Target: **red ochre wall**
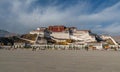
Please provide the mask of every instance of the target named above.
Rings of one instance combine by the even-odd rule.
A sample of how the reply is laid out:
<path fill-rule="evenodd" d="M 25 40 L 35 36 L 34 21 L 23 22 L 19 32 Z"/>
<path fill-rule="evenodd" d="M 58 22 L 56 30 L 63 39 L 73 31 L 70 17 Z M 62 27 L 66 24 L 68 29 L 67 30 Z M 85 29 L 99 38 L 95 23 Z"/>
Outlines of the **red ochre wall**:
<path fill-rule="evenodd" d="M 49 30 L 53 32 L 61 32 L 65 30 L 64 28 L 66 27 L 62 26 L 49 26 Z"/>

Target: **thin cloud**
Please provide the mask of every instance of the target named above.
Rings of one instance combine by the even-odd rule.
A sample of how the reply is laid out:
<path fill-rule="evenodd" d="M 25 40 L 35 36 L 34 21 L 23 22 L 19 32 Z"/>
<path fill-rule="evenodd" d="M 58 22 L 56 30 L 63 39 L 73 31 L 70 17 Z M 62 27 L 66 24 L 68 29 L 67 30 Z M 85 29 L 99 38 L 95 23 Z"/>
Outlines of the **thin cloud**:
<path fill-rule="evenodd" d="M 89 12 L 92 6 L 92 4 L 88 2 L 80 2 L 76 3 L 71 6 L 69 6 L 64 9 L 63 8 L 63 4 L 59 5 L 52 5 L 58 2 L 54 1 L 51 5 L 47 6 L 44 7 L 40 5 L 36 5 L 35 7 L 31 6 L 38 0 L 12 0 L 14 1 L 6 0 L 1 0 L 0 3 L 2 7 L 0 7 L 0 13 L 3 15 L 0 15 L 1 26 L 0 28 L 7 29 L 10 31 L 20 33 L 24 33 L 28 32 L 33 29 L 34 29 L 39 26 L 59 25 L 75 26 L 79 28 L 81 28 L 81 25 L 85 25 L 86 27 L 84 28 L 89 29 L 91 28 L 92 30 L 101 31 L 112 32 L 112 33 L 119 29 L 120 15 L 119 16 L 120 10 L 120 2 L 110 7 L 105 8 L 100 11 L 96 13 L 92 12 Z M 113 31 L 108 30 L 115 25 L 112 25 L 118 23 L 117 26 L 118 26 L 117 29 L 113 29 Z M 97 10 L 98 9 L 94 10 L 97 11 Z M 8 5 L 3 5 L 6 4 Z M 106 24 L 108 25 L 105 25 Z M 97 27 L 97 30 L 96 29 Z"/>

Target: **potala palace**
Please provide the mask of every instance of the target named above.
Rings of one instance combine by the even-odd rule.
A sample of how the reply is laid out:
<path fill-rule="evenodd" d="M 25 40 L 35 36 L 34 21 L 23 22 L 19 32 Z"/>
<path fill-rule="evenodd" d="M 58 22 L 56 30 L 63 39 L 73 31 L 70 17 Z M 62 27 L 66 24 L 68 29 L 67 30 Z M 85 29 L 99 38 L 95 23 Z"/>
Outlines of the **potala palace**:
<path fill-rule="evenodd" d="M 108 35 L 99 35 L 94 33 L 90 30 L 80 30 L 76 28 L 78 27 L 68 27 L 61 25 L 57 25 L 53 26 L 43 27 L 38 27 L 38 28 L 29 32 L 29 33 L 18 36 L 16 36 L 5 38 L 1 38 L 0 45 L 0 46 L 4 47 L 5 46 L 9 46 L 13 48 L 31 48 L 35 49 L 33 48 L 48 49 L 53 49 L 51 48 L 58 49 L 62 49 L 60 48 L 67 49 L 79 49 L 83 48 L 85 49 L 86 47 L 90 49 L 111 49 L 111 48 L 113 49 L 120 48 L 119 44 L 110 36 Z"/>
<path fill-rule="evenodd" d="M 72 45 L 70 44 L 79 45 L 87 45 L 85 44 L 90 45 L 94 45 L 94 46 L 102 48 L 102 44 L 109 44 L 111 46 L 116 46 L 118 45 L 114 39 L 110 36 L 102 35 L 98 35 L 93 33 L 89 30 L 79 30 L 75 27 L 71 27 L 59 26 L 49 26 L 48 28 L 44 27 L 40 27 L 35 30 L 29 32 L 29 34 L 37 34 L 37 36 L 34 41 L 33 43 L 37 45 L 48 44 L 63 45 Z"/>
<path fill-rule="evenodd" d="M 49 26 L 48 29 L 50 33 L 51 31 L 50 35 L 49 34 L 46 36 L 50 36 L 53 40 L 57 41 L 57 42 L 61 41 L 60 42 L 64 41 L 63 42 L 66 40 L 74 40 L 80 43 L 92 42 L 96 42 L 96 40 L 95 35 L 92 35 L 90 30 L 77 30 L 77 28 L 75 27 L 68 27 L 70 28 L 63 26 Z M 37 30 L 34 30 L 29 33 L 31 34 L 36 34 L 40 36 L 44 36 L 44 30 L 47 28 L 43 27 L 39 27 L 41 28 L 37 28 Z"/>

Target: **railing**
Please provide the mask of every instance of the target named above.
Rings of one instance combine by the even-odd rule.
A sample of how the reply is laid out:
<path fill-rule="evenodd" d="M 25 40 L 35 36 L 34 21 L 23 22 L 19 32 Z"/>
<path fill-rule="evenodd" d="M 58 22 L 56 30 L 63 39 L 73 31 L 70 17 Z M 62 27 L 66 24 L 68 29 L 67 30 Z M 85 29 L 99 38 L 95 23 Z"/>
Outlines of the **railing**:
<path fill-rule="evenodd" d="M 40 50 L 44 50 L 48 49 L 55 50 L 79 50 L 85 48 L 85 45 L 32 45 L 30 46 L 34 49 L 33 50 L 38 48 Z"/>

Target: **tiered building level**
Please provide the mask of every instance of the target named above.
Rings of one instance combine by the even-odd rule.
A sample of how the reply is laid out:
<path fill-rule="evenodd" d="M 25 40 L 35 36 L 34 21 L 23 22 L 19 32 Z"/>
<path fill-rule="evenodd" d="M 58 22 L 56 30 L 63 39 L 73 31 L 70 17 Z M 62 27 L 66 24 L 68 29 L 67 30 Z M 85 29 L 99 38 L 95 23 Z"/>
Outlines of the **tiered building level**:
<path fill-rule="evenodd" d="M 53 40 L 60 41 L 70 40 L 68 39 L 74 40 L 78 43 L 83 43 L 92 42 L 96 42 L 95 36 L 91 35 L 90 34 L 91 31 L 89 30 L 77 30 L 77 28 L 75 27 L 67 27 L 60 25 L 62 26 L 49 26 L 47 29 L 51 32 L 50 36 L 51 36 Z M 29 33 L 32 34 L 37 34 L 40 35 L 38 34 L 43 35 L 44 34 L 44 30 L 47 28 L 44 27 L 40 27 L 42 28 L 37 28 L 37 30 L 34 30 Z"/>

